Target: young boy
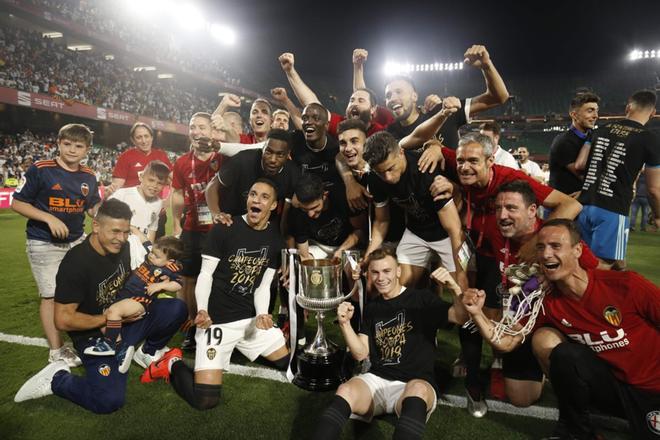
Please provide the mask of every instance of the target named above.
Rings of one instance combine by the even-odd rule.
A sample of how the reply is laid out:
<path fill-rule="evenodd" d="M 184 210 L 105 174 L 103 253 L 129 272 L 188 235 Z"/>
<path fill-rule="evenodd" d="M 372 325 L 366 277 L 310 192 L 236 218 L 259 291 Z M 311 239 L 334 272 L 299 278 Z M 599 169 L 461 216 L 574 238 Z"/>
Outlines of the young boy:
<path fill-rule="evenodd" d="M 40 318 L 50 348 L 49 362 L 64 360 L 71 367 L 79 366 L 81 362 L 74 350 L 68 346 L 64 346 L 60 334 L 54 325 L 54 307 L 55 279 L 61 261 L 68 250 L 84 240 L 84 223 L 85 211 L 92 217 L 100 200 L 94 171 L 80 164 L 87 155 L 92 143 L 92 133 L 87 126 L 79 124 L 67 124 L 60 129 L 57 140 L 58 155 L 55 159 L 38 161 L 29 168 L 13 197 L 12 209 L 28 219 L 26 231 L 27 235 L 27 254 L 41 299 L 40 308 Z"/>
<path fill-rule="evenodd" d="M 149 163 L 139 176 L 140 183 L 137 187 L 121 188 L 112 194 L 110 198 L 115 198 L 128 204 L 133 213 L 131 221 L 131 226 L 140 230 L 140 232 L 146 235 L 149 241 L 154 242 L 158 227 L 159 215 L 162 209 L 162 200 L 160 196 L 163 188 L 168 182 L 170 171 L 167 165 L 161 161 L 156 160 Z"/>
<path fill-rule="evenodd" d="M 117 295 L 117 301 L 106 310 L 106 324 L 105 337 L 98 339 L 96 345 L 87 347 L 84 351 L 85 355 L 100 356 L 110 356 L 115 354 L 115 348 L 121 331 L 123 319 L 143 315 L 152 301 L 153 295 L 162 292 L 176 292 L 181 289 L 181 266 L 177 261 L 183 254 L 183 243 L 178 239 L 172 236 L 165 236 L 157 240 L 141 265 L 135 269 Z M 121 354 L 119 371 L 123 373 L 127 370 L 134 351 L 134 347 L 126 347 L 126 351 Z M 145 242 L 145 246 L 149 246 L 149 242 Z M 130 360 L 124 363 L 124 358 Z"/>

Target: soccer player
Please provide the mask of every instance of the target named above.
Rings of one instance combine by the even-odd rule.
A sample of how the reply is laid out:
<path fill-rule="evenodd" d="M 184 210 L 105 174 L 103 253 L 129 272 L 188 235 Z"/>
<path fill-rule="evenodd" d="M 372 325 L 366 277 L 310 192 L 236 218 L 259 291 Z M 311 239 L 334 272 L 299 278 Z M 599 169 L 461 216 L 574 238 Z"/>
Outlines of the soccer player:
<path fill-rule="evenodd" d="M 341 257 L 343 251 L 354 248 L 360 243 L 365 243 L 365 233 L 367 220 L 365 212 L 355 213 L 349 210 L 342 191 L 328 191 L 318 175 L 306 174 L 297 182 L 295 189 L 295 195 L 301 207 L 291 210 L 290 230 L 295 240 L 301 259 Z"/>
<path fill-rule="evenodd" d="M 261 176 L 273 181 L 278 189 L 278 211 L 273 215 L 280 214 L 279 219 L 284 220 L 287 216 L 294 190 L 295 183 L 299 177 L 299 169 L 292 161 L 288 160 L 290 152 L 291 137 L 286 131 L 279 129 L 270 129 L 265 145 L 260 149 L 248 149 L 241 151 L 225 163 L 208 185 L 205 192 L 207 201 L 215 222 L 231 221 L 231 216 L 239 216 L 245 214 L 247 197 L 252 184 Z"/>
<path fill-rule="evenodd" d="M 603 271 L 596 269 L 586 269 L 580 266 L 579 259 L 583 251 L 578 230 L 572 220 L 556 219 L 545 223 L 538 232 L 537 256 L 542 272 L 552 289 L 543 300 L 544 315 L 538 315 L 533 343 L 539 362 L 547 364 L 551 382 L 558 399 L 560 415 L 554 435 L 558 438 L 597 438 L 588 412 L 593 406 L 605 412 L 626 417 L 636 439 L 656 439 L 660 431 L 656 422 L 660 406 L 660 358 L 656 355 L 660 350 L 660 290 L 651 282 L 634 272 Z M 491 340 L 493 325 L 483 313 L 484 292 L 466 292 L 463 303 L 486 339 Z M 504 335 L 499 342 L 490 341 L 498 350 L 509 351 L 521 343 L 522 336 Z"/>
<path fill-rule="evenodd" d="M 618 269 L 624 269 L 629 230 L 629 213 L 633 195 L 633 185 L 642 168 L 646 164 L 645 174 L 650 202 L 655 213 L 660 212 L 660 137 L 644 127 L 656 112 L 656 94 L 648 89 L 634 93 L 630 98 L 626 107 L 626 118 L 606 124 L 594 131 L 582 191 L 578 200 L 585 206 L 578 220 L 583 238 L 597 256 L 604 262 Z M 660 218 L 656 217 L 656 224 L 660 224 Z"/>
<path fill-rule="evenodd" d="M 486 223 L 484 237 L 497 263 L 501 276 L 501 288 L 510 287 L 504 274 L 507 266 L 518 264 L 520 258 L 528 257 L 535 261 L 535 255 L 523 256 L 518 255 L 522 246 L 535 240 L 536 233 L 543 223 L 537 216 L 536 195 L 527 181 L 515 180 L 499 186 L 495 202 L 495 221 Z M 529 406 L 540 397 L 543 381 L 543 373 L 531 351 L 531 339 L 527 339 L 522 346 L 511 352 L 503 354 L 501 372 L 503 376 L 504 392 L 512 404 L 523 407 Z M 584 244 L 579 263 L 584 269 L 592 269 L 598 267 L 598 260 Z M 495 389 L 491 383 L 491 392 Z M 502 316 L 498 314 L 496 320 Z"/>
<path fill-rule="evenodd" d="M 27 226 L 27 254 L 41 299 L 40 306 L 40 317 L 49 347 L 49 362 L 63 360 L 71 367 L 79 366 L 81 361 L 74 351 L 63 343 L 54 321 L 54 310 L 55 280 L 58 268 L 67 251 L 84 240 L 84 221 L 86 212 L 93 217 L 95 207 L 100 201 L 96 179 L 94 171 L 80 164 L 87 155 L 91 146 L 93 134 L 87 126 L 76 124 L 67 124 L 60 129 L 57 140 L 59 153 L 55 159 L 38 161 L 28 169 L 22 182 L 13 196 L 12 209 L 28 219 Z"/>
<path fill-rule="evenodd" d="M 286 131 L 289 131 L 290 116 L 288 111 L 282 109 L 278 109 L 273 112 L 273 119 L 272 128 L 279 129 Z"/>
<path fill-rule="evenodd" d="M 394 251 L 389 248 L 380 248 L 371 253 L 368 259 L 367 276 L 378 291 L 379 296 L 367 304 L 358 334 L 351 327 L 350 321 L 354 313 L 354 306 L 347 302 L 340 304 L 336 310 L 340 329 L 352 356 L 358 361 L 369 358 L 372 367 L 368 373 L 358 375 L 340 386 L 331 404 L 322 415 L 313 438 L 322 440 L 339 438 L 345 422 L 351 417 L 368 422 L 375 416 L 394 412 L 398 417 L 393 438 L 421 438 L 425 429 L 425 423 L 436 408 L 437 392 L 433 367 L 435 357 L 436 331 L 450 323 L 463 324 L 467 317 L 460 300 L 461 290 L 445 268 L 439 268 L 432 274 L 432 278 L 448 287 L 454 294 L 453 306 L 444 302 L 434 293 L 428 290 L 419 290 L 402 286 L 400 281 L 401 270 Z"/>
<path fill-rule="evenodd" d="M 249 123 L 253 133 L 246 134 L 237 132 L 233 126 L 228 124 L 224 127 L 227 137 L 224 141 L 231 142 L 239 142 L 243 144 L 252 144 L 265 141 L 267 133 L 271 129 L 272 117 L 272 108 L 269 102 L 263 98 L 254 99 L 250 109 Z M 219 105 L 213 113 L 213 115 L 224 115 L 230 107 L 241 107 L 241 100 L 237 95 L 229 94 L 225 94 Z"/>
<path fill-rule="evenodd" d="M 461 111 L 454 114 L 441 126 L 439 133 L 443 145 L 453 149 L 457 148 L 459 136 L 458 129 L 469 122 L 474 115 L 505 103 L 509 96 L 506 86 L 496 69 L 485 46 L 474 45 L 467 49 L 464 55 L 465 63 L 481 70 L 485 81 L 486 89 L 482 94 L 469 98 L 461 99 Z M 426 112 L 422 112 L 418 105 L 418 94 L 412 79 L 404 76 L 396 76 L 388 80 L 385 89 L 385 103 L 387 108 L 391 110 L 395 118 L 395 122 L 387 126 L 387 130 L 399 141 L 412 133 L 415 128 L 442 109 L 441 100 L 432 103 L 428 97 L 425 103 Z M 360 68 L 356 80 L 357 87 L 365 87 L 363 73 Z"/>
<path fill-rule="evenodd" d="M 269 221 L 271 213 L 277 206 L 277 196 L 275 186 L 266 179 L 259 179 L 253 185 L 248 196 L 247 213 L 234 221 L 230 226 L 217 223 L 209 233 L 207 243 L 203 253 L 203 263 L 196 290 L 198 312 L 195 319 L 197 346 L 194 371 L 183 362 L 181 350 L 173 349 L 160 360 L 150 365 L 142 377 L 142 382 L 150 382 L 159 378 L 169 379 L 177 393 L 193 407 L 200 410 L 211 409 L 219 404 L 224 371 L 228 369 L 232 352 L 236 348 L 252 361 L 261 355 L 283 371 L 288 366 L 289 352 L 281 330 L 273 327 L 272 318 L 267 312 L 270 295 L 269 288 L 278 267 L 283 242 L 279 232 Z"/>
<path fill-rule="evenodd" d="M 194 298 L 195 282 L 201 266 L 201 253 L 204 237 L 213 224 L 211 212 L 206 202 L 204 191 L 208 183 L 219 169 L 221 162 L 221 156 L 214 151 L 210 141 L 211 137 L 211 114 L 199 112 L 192 115 L 189 126 L 189 136 L 191 151 L 181 157 L 175 162 L 173 170 L 171 206 L 173 217 L 173 235 L 181 238 L 184 244 L 183 270 L 182 274 L 184 279 L 181 297 L 189 307 L 189 319 L 194 319 L 196 313 Z M 182 347 L 192 350 L 194 346 L 194 329 L 190 330 Z M 180 224 L 185 206 L 185 220 L 183 226 Z"/>
<path fill-rule="evenodd" d="M 589 140 L 598 118 L 598 114 L 600 98 L 594 94 L 589 92 L 579 94 L 572 99 L 570 104 L 569 113 L 572 123 L 567 131 L 555 137 L 550 147 L 549 160 L 549 167 L 550 173 L 549 186 L 575 198 L 582 187 L 583 181 L 582 172 L 576 168 L 576 162 L 583 144 Z"/>
<path fill-rule="evenodd" d="M 443 266 L 456 274 L 459 284 L 467 286 L 464 269 L 458 259 L 458 254 L 464 240 L 460 218 L 452 197 L 434 201 L 429 190 L 435 175 L 439 174 L 438 169 L 432 173 L 421 173 L 418 166 L 419 155 L 402 149 L 394 137 L 386 132 L 374 134 L 367 139 L 364 154 L 364 158 L 383 183 L 372 189 L 376 209 L 382 209 L 391 201 L 401 207 L 406 215 L 406 229 L 397 248 L 402 267 L 401 283 L 409 287 L 416 286 L 428 265 L 432 254 L 437 254 Z M 384 224 L 382 231 L 374 227 L 367 253 L 381 244 L 384 237 L 382 233 L 388 229 Z"/>
<path fill-rule="evenodd" d="M 132 211 L 131 226 L 137 228 L 142 234 L 146 235 L 149 241 L 154 242 L 156 237 L 156 231 L 158 230 L 159 216 L 162 209 L 163 202 L 159 197 L 164 186 L 168 183 L 170 172 L 169 167 L 163 162 L 159 160 L 155 160 L 150 162 L 139 175 L 139 186 L 124 187 L 120 188 L 111 195 L 111 197 L 122 201 L 128 204 Z"/>
<path fill-rule="evenodd" d="M 144 252 L 139 255 L 132 254 L 127 242 L 130 229 L 131 210 L 126 204 L 118 200 L 108 200 L 102 204 L 92 223 L 92 232 L 85 241 L 70 250 L 63 259 L 57 274 L 57 285 L 55 295 L 55 324 L 59 330 L 67 331 L 82 359 L 85 376 L 72 375 L 66 362 L 59 360 L 50 364 L 26 382 L 14 397 L 17 402 L 55 394 L 96 413 L 110 413 L 125 405 L 127 375 L 119 372 L 119 363 L 116 357 L 97 357 L 84 354 L 86 348 L 96 343 L 97 338 L 103 337 L 102 329 L 108 323 L 103 310 L 113 303 L 132 267 L 137 267 L 144 258 Z M 121 334 L 123 343 L 127 346 L 134 346 L 145 338 L 144 350 L 148 353 L 154 353 L 164 346 L 184 321 L 186 316 L 186 305 L 178 299 L 157 299 L 151 304 L 148 315 L 132 317 L 132 322 L 123 326 Z"/>
<path fill-rule="evenodd" d="M 362 120 L 367 126 L 369 135 L 385 129 L 385 127 L 377 122 L 375 118 L 377 107 L 377 99 L 375 94 L 371 89 L 365 88 L 361 88 L 354 91 L 350 97 L 346 108 L 345 117 L 335 113 L 327 112 L 326 119 L 329 124 L 328 132 L 335 138 L 337 134 L 337 126 L 342 120 L 353 118 Z M 306 106 L 313 103 L 320 103 L 320 101 L 313 91 L 305 84 L 296 70 L 294 65 L 295 61 L 294 54 L 290 53 L 283 53 L 279 58 L 280 63 L 295 94 L 301 103 Z"/>

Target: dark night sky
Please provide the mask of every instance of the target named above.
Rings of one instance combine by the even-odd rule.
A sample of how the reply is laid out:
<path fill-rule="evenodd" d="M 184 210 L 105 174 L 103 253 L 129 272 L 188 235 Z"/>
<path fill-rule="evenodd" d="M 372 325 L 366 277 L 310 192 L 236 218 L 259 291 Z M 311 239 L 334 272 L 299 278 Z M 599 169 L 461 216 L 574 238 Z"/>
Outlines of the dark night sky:
<path fill-rule="evenodd" d="M 660 1 L 608 1 L 586 0 L 544 2 L 534 1 L 408 1 L 404 2 L 340 1 L 313 2 L 234 0 L 215 1 L 205 0 L 201 5 L 212 14 L 211 20 L 227 20 L 236 28 L 239 35 L 239 45 L 223 53 L 227 64 L 245 78 L 251 77 L 268 87 L 286 82 L 276 59 L 283 50 L 296 53 L 297 66 L 304 78 L 322 78 L 332 85 L 350 86 L 352 48 L 363 47 L 370 51 L 366 79 L 376 78 L 387 59 L 422 63 L 437 60 L 460 61 L 464 50 L 474 43 L 484 43 L 504 76 L 592 74 L 603 68 L 623 64 L 627 53 L 635 47 L 660 48 Z"/>

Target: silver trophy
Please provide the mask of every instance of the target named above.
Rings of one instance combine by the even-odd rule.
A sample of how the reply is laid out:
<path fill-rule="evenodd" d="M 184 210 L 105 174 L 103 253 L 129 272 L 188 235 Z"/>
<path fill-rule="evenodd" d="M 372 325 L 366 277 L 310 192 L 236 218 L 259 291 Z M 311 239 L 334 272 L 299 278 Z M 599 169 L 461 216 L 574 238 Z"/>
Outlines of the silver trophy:
<path fill-rule="evenodd" d="M 361 281 L 354 282 L 351 291 L 347 294 L 342 293 L 342 268 L 347 268 L 350 274 L 349 265 L 358 264 L 354 254 L 341 259 L 347 261 L 346 265 L 342 265 L 339 259 L 311 259 L 294 263 L 294 267 L 289 267 L 291 277 L 294 272 L 298 280 L 298 291 L 295 297 L 297 304 L 309 311 L 316 312 L 317 331 L 313 340 L 304 347 L 297 357 L 297 372 L 292 382 L 302 388 L 313 391 L 323 391 L 335 388 L 344 380 L 341 370 L 341 366 L 343 359 L 343 350 L 339 350 L 337 345 L 327 339 L 323 325 L 323 321 L 327 312 L 335 310 L 339 304 L 353 296 L 360 289 Z"/>

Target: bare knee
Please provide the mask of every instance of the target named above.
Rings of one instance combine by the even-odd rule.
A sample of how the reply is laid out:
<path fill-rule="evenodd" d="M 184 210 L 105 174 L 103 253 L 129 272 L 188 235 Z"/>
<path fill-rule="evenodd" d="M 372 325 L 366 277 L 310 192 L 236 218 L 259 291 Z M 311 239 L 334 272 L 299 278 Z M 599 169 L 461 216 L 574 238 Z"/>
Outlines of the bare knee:
<path fill-rule="evenodd" d="M 548 374 L 550 362 L 550 354 L 555 347 L 566 340 L 565 336 L 559 331 L 553 328 L 547 327 L 541 327 L 533 333 L 532 342 L 532 349 L 535 356 L 545 374 Z"/>
<path fill-rule="evenodd" d="M 431 385 L 427 382 L 423 380 L 419 379 L 413 379 L 407 383 L 402 396 L 401 401 L 407 397 L 418 397 L 424 400 L 429 408 L 432 406 L 433 400 L 435 397 L 435 393 Z"/>

